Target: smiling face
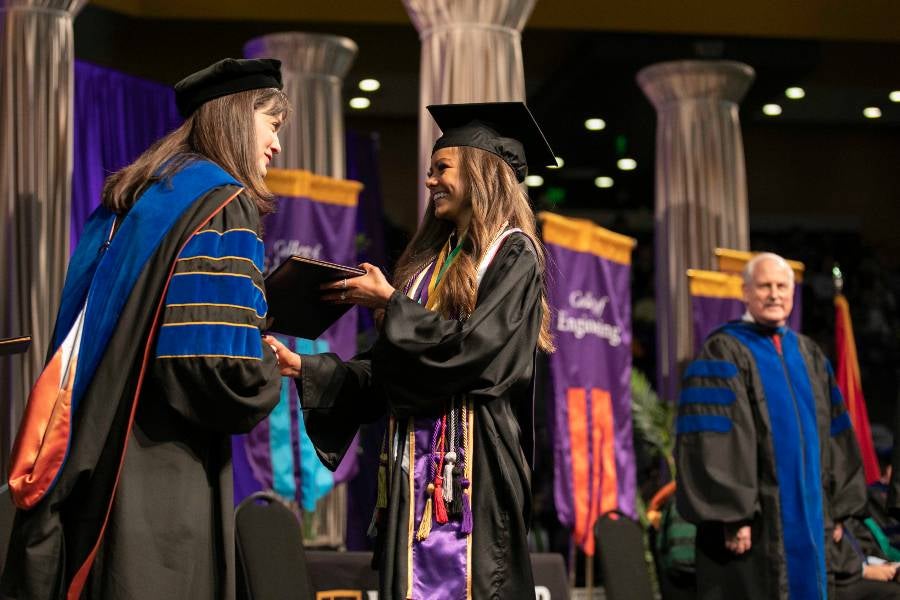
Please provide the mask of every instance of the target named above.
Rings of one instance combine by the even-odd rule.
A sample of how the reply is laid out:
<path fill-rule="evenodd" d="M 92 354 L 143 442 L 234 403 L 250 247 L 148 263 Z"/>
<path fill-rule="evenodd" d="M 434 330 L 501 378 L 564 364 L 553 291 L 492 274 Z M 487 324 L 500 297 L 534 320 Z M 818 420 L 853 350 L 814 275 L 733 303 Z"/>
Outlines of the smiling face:
<path fill-rule="evenodd" d="M 274 115 L 266 113 L 273 107 L 267 106 L 254 110 L 254 117 L 256 137 L 256 162 L 261 175 L 265 176 L 273 156 L 281 151 L 278 133 L 283 120 L 282 115 Z"/>
<path fill-rule="evenodd" d="M 744 299 L 747 309 L 756 322 L 767 326 L 778 327 L 785 325 L 792 309 L 794 289 L 792 274 L 784 265 L 773 259 L 764 259 L 754 266 L 751 281 L 744 283 L 743 288 Z"/>
<path fill-rule="evenodd" d="M 460 172 L 460 158 L 458 149 L 454 146 L 437 150 L 432 156 L 431 165 L 427 174 L 426 183 L 434 210 L 434 216 L 439 219 L 449 220 L 455 223 L 458 231 L 464 230 L 470 220 L 472 212 L 471 202 L 466 196 Z"/>

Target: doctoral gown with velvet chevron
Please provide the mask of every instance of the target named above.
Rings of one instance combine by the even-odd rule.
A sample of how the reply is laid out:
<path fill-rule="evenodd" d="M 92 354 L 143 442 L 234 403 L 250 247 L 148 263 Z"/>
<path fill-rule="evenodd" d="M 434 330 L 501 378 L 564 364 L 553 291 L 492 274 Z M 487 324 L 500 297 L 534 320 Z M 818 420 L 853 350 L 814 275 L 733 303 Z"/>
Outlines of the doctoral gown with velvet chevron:
<path fill-rule="evenodd" d="M 505 241 L 480 282 L 475 311 L 464 321 L 445 319 L 399 292 L 393 294 L 386 310 L 383 331 L 370 352 L 346 363 L 331 355 L 303 356 L 302 376 L 298 380 L 308 433 L 324 463 L 335 469 L 361 423 L 372 422 L 387 412 L 395 419 L 398 440 L 406 439 L 411 418 L 439 416 L 449 398 L 467 398 L 474 407 L 474 444 L 471 482 L 473 529 L 471 536 L 471 598 L 525 599 L 535 597 L 527 540 L 531 509 L 530 470 L 533 447 L 533 385 L 535 350 L 540 329 L 542 276 L 531 242 L 521 234 L 513 234 Z M 407 599 L 410 543 L 410 491 L 402 451 L 390 459 L 386 518 L 379 524 L 375 563 L 380 571 L 381 599 L 395 600 Z M 441 589 L 431 589 L 426 598 L 445 598 Z M 417 482 L 415 493 L 422 493 L 425 482 Z"/>
<path fill-rule="evenodd" d="M 717 330 L 706 341 L 698 358 L 686 368 L 677 419 L 677 504 L 680 514 L 697 525 L 697 575 L 699 598 L 805 598 L 825 600 L 833 579 L 827 556 L 834 524 L 864 509 L 866 500 L 861 461 L 850 420 L 826 357 L 813 341 L 786 328 L 773 329 L 745 321 L 734 321 Z M 725 549 L 723 524 L 751 525 L 751 551 L 739 556 Z"/>
<path fill-rule="evenodd" d="M 248 431 L 277 404 L 280 379 L 274 354 L 261 343 L 260 330 L 266 310 L 262 281 L 262 244 L 258 237 L 259 217 L 255 203 L 234 184 L 213 185 L 187 203 L 126 289 L 115 289 L 110 298 L 121 295 L 123 301 L 77 411 L 67 461 L 52 490 L 34 508 L 17 512 L 0 594 L 19 599 L 48 600 L 75 594 L 73 581 L 80 570 L 86 575 L 78 597 L 181 600 L 234 598 L 235 587 L 230 433 Z M 122 260 L 96 267 L 95 278 L 115 276 L 127 268 L 144 234 L 151 230 L 169 206 L 147 207 L 145 193 L 123 219 L 105 252 Z M 101 207 L 91 219 L 103 229 L 100 236 L 83 235 L 66 281 L 93 274 L 90 269 L 78 271 L 80 257 L 102 253 L 113 215 Z M 77 298 L 64 296 L 57 327 L 71 327 L 64 316 L 84 305 L 86 289 L 73 284 Z M 85 332 L 100 326 L 86 320 Z M 110 318 L 101 310 L 97 322 Z M 128 417 L 135 406 L 133 426 Z M 96 546 L 92 565 L 88 558 Z"/>

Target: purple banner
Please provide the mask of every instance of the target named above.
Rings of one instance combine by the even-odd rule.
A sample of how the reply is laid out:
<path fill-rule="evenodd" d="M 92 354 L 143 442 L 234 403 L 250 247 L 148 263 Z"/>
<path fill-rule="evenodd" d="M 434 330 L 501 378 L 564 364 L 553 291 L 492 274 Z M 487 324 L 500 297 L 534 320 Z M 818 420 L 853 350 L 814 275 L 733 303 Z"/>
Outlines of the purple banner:
<path fill-rule="evenodd" d="M 617 509 L 632 518 L 636 516 L 635 498 L 636 486 L 631 414 L 631 336 L 630 257 L 633 241 L 585 222 L 573 221 L 551 215 L 542 217 L 549 264 L 558 270 L 548 278 L 549 299 L 553 313 L 553 329 L 557 350 L 550 356 L 553 393 L 549 417 L 552 424 L 554 455 L 554 499 L 560 522 L 573 530 L 575 542 L 589 554 L 594 554 L 593 526 L 598 517 Z M 603 256 L 612 246 L 620 246 L 611 252 L 619 261 Z M 614 244 L 609 244 L 608 236 L 615 236 Z"/>
<path fill-rule="evenodd" d="M 357 472 L 356 439 L 334 475 L 319 461 L 314 448 L 306 433 L 296 386 L 292 380 L 284 378 L 280 401 L 269 417 L 246 436 L 236 436 L 233 440 L 235 475 L 235 502 L 258 489 L 272 489 L 282 496 L 296 501 L 305 510 L 314 510 L 317 501 L 331 490 L 335 484 L 351 479 Z M 356 264 L 356 221 L 355 184 L 315 177 L 306 172 L 273 170 L 267 182 L 277 194 L 280 187 L 313 188 L 312 180 L 326 181 L 324 198 L 279 195 L 277 212 L 264 221 L 265 271 L 270 272 L 292 255 L 300 255 L 350 265 Z M 357 312 L 355 308 L 342 317 L 317 340 L 306 340 L 281 337 L 284 342 L 301 354 L 334 352 L 346 360 L 356 354 Z M 346 189 L 334 196 L 333 189 L 352 186 L 349 195 Z"/>

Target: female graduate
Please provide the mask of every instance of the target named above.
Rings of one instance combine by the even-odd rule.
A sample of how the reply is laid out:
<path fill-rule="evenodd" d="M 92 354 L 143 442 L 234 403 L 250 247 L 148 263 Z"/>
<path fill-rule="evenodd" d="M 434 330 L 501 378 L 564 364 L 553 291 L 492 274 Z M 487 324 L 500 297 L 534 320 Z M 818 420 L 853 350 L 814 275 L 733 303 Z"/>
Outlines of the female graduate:
<path fill-rule="evenodd" d="M 553 350 L 543 280 L 544 258 L 526 193 L 521 185 L 527 171 L 526 151 L 532 164 L 554 164 L 556 160 L 527 108 L 519 102 L 428 107 L 444 134 L 434 147 L 426 185 L 431 195 L 425 218 L 398 263 L 393 287 L 373 265 L 364 264 L 367 275 L 331 284 L 325 296 L 330 300 L 376 308 L 382 323 L 379 337 L 371 351 L 346 363 L 332 355 L 298 356 L 270 337 L 264 338 L 276 348 L 283 374 L 296 377 L 309 433 L 324 463 L 335 469 L 359 425 L 388 413 L 388 427 L 381 455 L 375 527 L 382 599 L 530 598 L 535 594 L 526 536 L 531 511 L 530 465 L 533 442 L 532 413 L 535 350 Z"/>
<path fill-rule="evenodd" d="M 263 181 L 270 160 L 280 149 L 277 130 L 289 111 L 277 60 L 225 60 L 183 79 L 175 88 L 177 105 L 185 121 L 127 167 L 107 178 L 101 205 L 87 223 L 68 269 L 48 362 L 32 392 L 12 455 L 9 490 L 18 507 L 0 597 L 40 600 L 61 598 L 226 599 L 235 597 L 234 550 L 230 434 L 248 431 L 277 405 L 280 383 L 276 358 L 259 334 L 267 309 L 262 286 L 263 248 L 259 235 L 260 215 L 271 211 L 270 195 Z"/>

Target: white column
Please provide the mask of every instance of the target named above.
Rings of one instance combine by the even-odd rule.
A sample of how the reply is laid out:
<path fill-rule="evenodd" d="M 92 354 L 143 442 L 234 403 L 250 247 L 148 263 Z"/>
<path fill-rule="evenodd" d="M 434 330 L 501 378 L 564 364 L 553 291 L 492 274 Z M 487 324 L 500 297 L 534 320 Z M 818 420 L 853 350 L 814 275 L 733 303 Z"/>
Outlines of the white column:
<path fill-rule="evenodd" d="M 0 337 L 32 335 L 32 347 L 25 356 L 0 358 L 0 474 L 6 475 L 11 444 L 28 394 L 41 369 L 49 344 L 69 256 L 69 243 L 73 129 L 73 19 L 87 0 L 0 0 L 0 273 L 3 283 L 0 293 Z"/>
<path fill-rule="evenodd" d="M 538 0 L 403 0 L 407 11 L 421 38 L 419 124 L 419 169 L 418 206 L 420 218 L 427 203 L 427 194 L 424 187 L 424 175 L 427 170 L 433 145 L 440 133 L 425 107 L 431 104 L 507 101 L 525 101 L 524 72 L 521 45 L 521 32 Z"/>
<path fill-rule="evenodd" d="M 341 94 L 342 83 L 354 60 L 358 47 L 351 39 L 339 36 L 296 32 L 265 35 L 251 40 L 244 45 L 244 53 L 247 58 L 274 58 L 280 60 L 285 91 L 293 107 L 290 125 L 281 133 L 282 154 L 276 158 L 273 166 L 289 169 L 303 169 L 318 174 L 341 179 L 345 178 L 345 147 L 343 109 Z"/>
<path fill-rule="evenodd" d="M 739 119 L 739 104 L 754 78 L 754 70 L 746 64 L 727 61 L 691 61 L 662 62 L 645 68 L 636 75 L 638 83 L 657 111 L 655 241 L 658 388 L 662 397 L 676 401 L 682 367 L 691 357 L 693 346 L 686 272 L 688 268 L 713 269 L 715 247 L 749 249 L 748 206 L 744 155 Z"/>

